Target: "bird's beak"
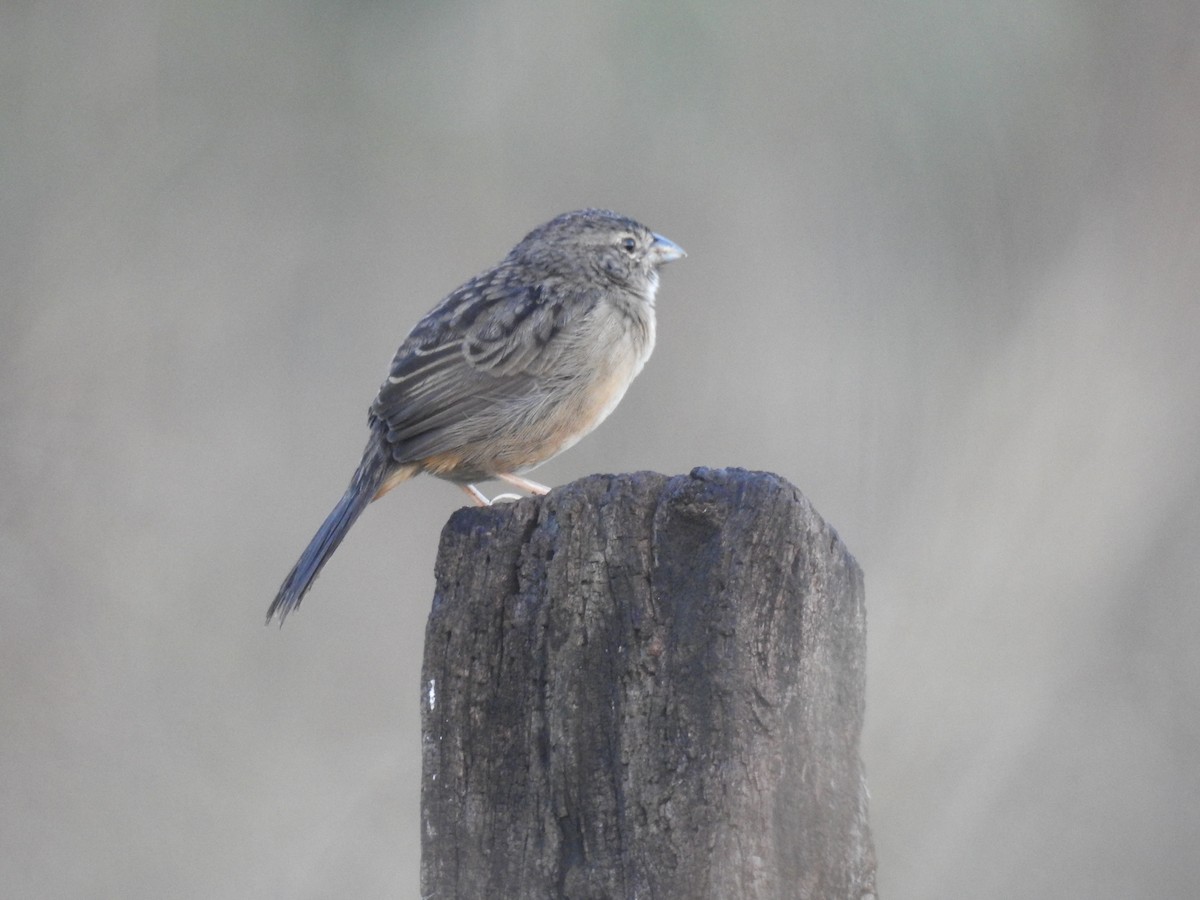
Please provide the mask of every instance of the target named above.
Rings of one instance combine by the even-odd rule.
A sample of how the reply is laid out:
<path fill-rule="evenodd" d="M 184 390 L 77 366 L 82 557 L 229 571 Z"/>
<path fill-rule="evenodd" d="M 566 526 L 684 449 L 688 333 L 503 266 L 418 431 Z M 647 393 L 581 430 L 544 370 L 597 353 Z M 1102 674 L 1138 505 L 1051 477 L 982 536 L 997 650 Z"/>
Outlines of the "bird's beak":
<path fill-rule="evenodd" d="M 649 249 L 649 254 L 656 264 L 661 264 L 682 258 L 686 256 L 685 251 L 673 242 L 660 234 L 653 233 L 653 240 Z"/>

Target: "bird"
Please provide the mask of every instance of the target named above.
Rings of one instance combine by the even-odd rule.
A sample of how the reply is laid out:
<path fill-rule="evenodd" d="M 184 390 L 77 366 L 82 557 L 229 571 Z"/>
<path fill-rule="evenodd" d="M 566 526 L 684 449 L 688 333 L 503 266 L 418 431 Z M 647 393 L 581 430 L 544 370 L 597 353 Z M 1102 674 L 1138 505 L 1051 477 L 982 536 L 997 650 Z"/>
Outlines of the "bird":
<path fill-rule="evenodd" d="M 460 485 L 479 506 L 491 503 L 475 484 L 494 477 L 531 494 L 546 494 L 550 489 L 521 475 L 572 446 L 612 413 L 655 346 L 655 305 L 660 266 L 687 255 L 677 244 L 630 218 L 609 210 L 591 208 L 564 213 L 530 231 L 500 262 L 453 290 L 416 324 L 399 347 L 368 414 L 369 437 L 359 465 L 343 495 L 284 580 L 267 613 L 267 625 L 296 609 L 324 566 L 366 507 L 415 475 L 427 473 Z"/>

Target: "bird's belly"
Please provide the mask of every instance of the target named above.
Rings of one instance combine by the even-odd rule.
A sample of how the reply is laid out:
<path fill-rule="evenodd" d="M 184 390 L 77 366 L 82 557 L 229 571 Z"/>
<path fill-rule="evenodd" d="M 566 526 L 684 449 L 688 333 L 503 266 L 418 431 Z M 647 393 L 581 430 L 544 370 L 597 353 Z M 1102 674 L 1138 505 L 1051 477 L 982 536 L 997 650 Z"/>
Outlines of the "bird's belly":
<path fill-rule="evenodd" d="M 422 469 L 431 474 L 461 483 L 475 482 L 499 474 L 515 474 L 528 471 L 571 447 L 601 423 L 616 407 L 644 363 L 646 354 L 619 353 L 605 371 L 588 378 L 550 387 L 543 393 L 531 397 L 518 408 L 496 409 L 484 420 L 477 422 L 480 437 L 467 441 L 455 450 L 433 455 L 422 460 Z"/>
<path fill-rule="evenodd" d="M 623 397 L 641 366 L 639 362 L 635 369 L 628 365 L 594 384 L 578 398 L 573 398 L 573 402 L 563 402 L 551 419 L 543 442 L 541 458 L 534 465 L 539 464 L 568 449 L 593 430 L 612 413 Z"/>

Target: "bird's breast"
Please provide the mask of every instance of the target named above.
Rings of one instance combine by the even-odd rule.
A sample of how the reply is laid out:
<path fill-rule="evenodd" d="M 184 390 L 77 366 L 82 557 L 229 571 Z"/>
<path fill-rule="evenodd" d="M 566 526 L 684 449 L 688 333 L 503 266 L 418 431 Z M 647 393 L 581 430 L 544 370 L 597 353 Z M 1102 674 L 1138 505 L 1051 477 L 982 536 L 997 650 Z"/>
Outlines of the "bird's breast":
<path fill-rule="evenodd" d="M 603 319 L 570 351 L 573 358 L 565 359 L 563 369 L 577 374 L 555 388 L 558 398 L 546 404 L 547 430 L 546 454 L 541 462 L 566 450 L 604 421 L 618 405 L 631 383 L 643 368 L 653 349 L 655 340 L 655 323 L 652 307 L 641 307 L 633 317 L 625 309 L 606 309 Z"/>

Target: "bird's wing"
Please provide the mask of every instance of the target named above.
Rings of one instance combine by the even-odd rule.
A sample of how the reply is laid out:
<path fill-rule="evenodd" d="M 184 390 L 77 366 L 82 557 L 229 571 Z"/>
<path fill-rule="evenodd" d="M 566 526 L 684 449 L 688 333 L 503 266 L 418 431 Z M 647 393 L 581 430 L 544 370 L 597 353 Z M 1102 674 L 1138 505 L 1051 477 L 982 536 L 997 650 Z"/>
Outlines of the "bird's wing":
<path fill-rule="evenodd" d="M 396 353 L 388 376 L 370 410 L 371 421 L 382 426 L 396 462 L 408 462 L 455 449 L 466 440 L 487 436 L 471 434 L 470 421 L 485 412 L 537 394 L 545 384 L 546 372 L 561 352 L 563 327 L 589 305 L 569 301 L 562 291 L 546 287 L 544 283 L 522 284 L 502 268 L 483 275 L 455 291 L 417 325 Z"/>

